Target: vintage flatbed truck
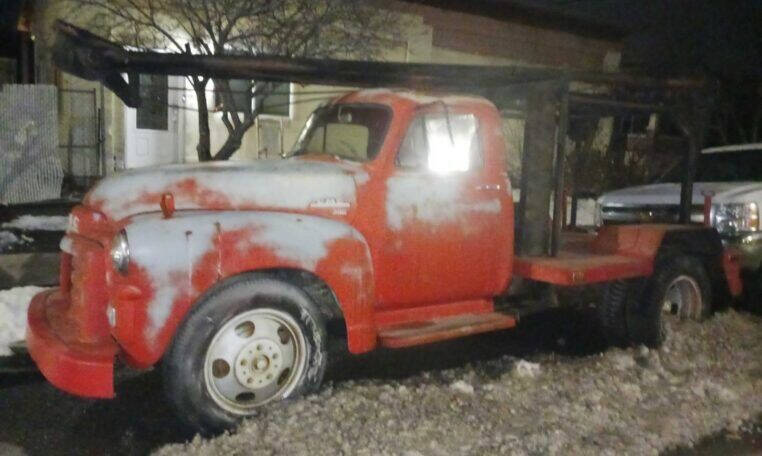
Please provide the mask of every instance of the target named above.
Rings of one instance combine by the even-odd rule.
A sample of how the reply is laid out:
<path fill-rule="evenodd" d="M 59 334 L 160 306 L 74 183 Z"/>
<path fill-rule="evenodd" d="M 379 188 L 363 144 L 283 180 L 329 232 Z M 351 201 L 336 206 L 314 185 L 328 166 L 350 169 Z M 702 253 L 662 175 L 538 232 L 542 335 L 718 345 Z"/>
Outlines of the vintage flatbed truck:
<path fill-rule="evenodd" d="M 284 160 L 171 166 L 129 171 L 101 180 L 72 212 L 62 248 L 60 287 L 37 295 L 29 306 L 27 348 L 45 377 L 60 389 L 84 397 L 113 398 L 115 358 L 139 370 L 161 363 L 167 397 L 181 419 L 198 430 L 211 432 L 227 428 L 268 402 L 306 394 L 318 388 L 327 367 L 330 340 L 344 341 L 350 353 L 359 354 L 381 347 L 400 348 L 514 327 L 522 310 L 548 299 L 557 287 L 602 286 L 605 290 L 601 308 L 605 329 L 615 342 L 660 345 L 669 320 L 698 319 L 708 314 L 713 298 L 741 293 L 737 259 L 723 247 L 715 229 L 699 225 L 606 226 L 593 235 L 580 234 L 556 239 L 554 255 L 516 252 L 514 237 L 514 203 L 506 166 L 500 114 L 492 103 L 480 97 L 440 95 L 378 89 L 354 91 L 320 107 L 310 118 L 292 152 Z M 548 230 L 547 205 L 544 220 L 527 226 Z"/>

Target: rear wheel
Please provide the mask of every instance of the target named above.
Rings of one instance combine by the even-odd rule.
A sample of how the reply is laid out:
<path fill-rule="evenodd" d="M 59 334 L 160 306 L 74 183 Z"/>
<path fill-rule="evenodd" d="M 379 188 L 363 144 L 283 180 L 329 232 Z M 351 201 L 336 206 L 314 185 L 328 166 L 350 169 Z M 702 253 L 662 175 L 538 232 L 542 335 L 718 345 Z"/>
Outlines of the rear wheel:
<path fill-rule="evenodd" d="M 630 281 L 624 280 L 618 280 L 606 284 L 604 289 L 602 302 L 598 305 L 598 315 L 603 335 L 608 343 L 615 346 L 625 346 L 629 344 L 629 335 L 627 326 L 629 302 L 633 291 Z"/>
<path fill-rule="evenodd" d="M 199 301 L 178 330 L 163 363 L 165 392 L 180 418 L 196 430 L 205 433 L 217 432 L 234 426 L 241 418 L 254 415 L 258 408 L 268 403 L 309 393 L 321 384 L 326 365 L 326 331 L 320 313 L 307 295 L 294 285 L 256 274 L 245 274 L 223 283 Z"/>
<path fill-rule="evenodd" d="M 650 347 L 660 347 L 673 331 L 677 331 L 682 323 L 689 320 L 700 321 L 710 314 L 711 290 L 709 277 L 702 263 L 696 258 L 684 255 L 676 255 L 657 264 L 655 271 L 644 289 L 643 300 L 628 321 L 628 330 L 631 341 L 637 344 L 644 344 Z"/>

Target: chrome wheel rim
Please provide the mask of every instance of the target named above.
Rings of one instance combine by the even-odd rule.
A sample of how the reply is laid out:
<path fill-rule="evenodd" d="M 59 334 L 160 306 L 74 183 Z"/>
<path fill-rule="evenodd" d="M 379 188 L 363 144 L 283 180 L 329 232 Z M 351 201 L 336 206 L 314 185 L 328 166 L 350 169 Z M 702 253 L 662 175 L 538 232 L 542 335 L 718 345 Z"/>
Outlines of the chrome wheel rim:
<path fill-rule="evenodd" d="M 662 305 L 662 332 L 665 336 L 669 333 L 672 326 L 686 320 L 698 320 L 701 318 L 703 306 L 701 289 L 697 281 L 691 277 L 686 275 L 682 275 L 675 278 L 667 287 Z"/>
<path fill-rule="evenodd" d="M 207 349 L 204 364 L 204 374 L 207 391 L 215 403 L 227 411 L 239 415 L 249 415 L 256 408 L 270 401 L 287 397 L 294 390 L 306 367 L 307 346 L 305 338 L 296 321 L 288 314 L 278 310 L 262 308 L 250 310 L 237 315 L 228 321 L 217 331 Z"/>

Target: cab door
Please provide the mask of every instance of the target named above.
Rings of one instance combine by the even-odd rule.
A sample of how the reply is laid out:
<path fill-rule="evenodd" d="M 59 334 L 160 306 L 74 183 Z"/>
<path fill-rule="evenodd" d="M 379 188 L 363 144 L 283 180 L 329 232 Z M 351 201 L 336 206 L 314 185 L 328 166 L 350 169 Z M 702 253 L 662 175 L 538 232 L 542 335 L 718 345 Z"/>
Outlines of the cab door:
<path fill-rule="evenodd" d="M 411 123 L 397 155 L 395 168 L 388 179 L 385 199 L 386 221 L 385 238 L 376 262 L 378 303 L 381 308 L 412 306 L 492 296 L 497 293 L 500 285 L 496 263 L 504 259 L 505 249 L 511 242 L 505 237 L 511 226 L 505 226 L 511 208 L 506 207 L 506 181 L 499 170 L 490 170 L 485 166 L 484 147 L 479 117 L 472 113 L 451 110 L 419 113 Z"/>

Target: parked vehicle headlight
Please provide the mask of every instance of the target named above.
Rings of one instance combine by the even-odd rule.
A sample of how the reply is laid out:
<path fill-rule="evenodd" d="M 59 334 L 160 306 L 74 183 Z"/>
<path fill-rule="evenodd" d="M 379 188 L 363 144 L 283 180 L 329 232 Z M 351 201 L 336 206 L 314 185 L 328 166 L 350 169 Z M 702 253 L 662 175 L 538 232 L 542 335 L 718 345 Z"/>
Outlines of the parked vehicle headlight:
<path fill-rule="evenodd" d="M 122 230 L 119 234 L 114 237 L 111 243 L 110 254 L 112 262 L 114 268 L 122 274 L 126 274 L 128 269 L 130 253 L 129 248 L 126 231 Z"/>
<path fill-rule="evenodd" d="M 712 207 L 712 222 L 715 228 L 722 234 L 731 234 L 760 231 L 759 207 L 755 202 L 749 203 L 739 203 L 719 204 Z"/>

